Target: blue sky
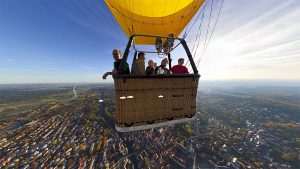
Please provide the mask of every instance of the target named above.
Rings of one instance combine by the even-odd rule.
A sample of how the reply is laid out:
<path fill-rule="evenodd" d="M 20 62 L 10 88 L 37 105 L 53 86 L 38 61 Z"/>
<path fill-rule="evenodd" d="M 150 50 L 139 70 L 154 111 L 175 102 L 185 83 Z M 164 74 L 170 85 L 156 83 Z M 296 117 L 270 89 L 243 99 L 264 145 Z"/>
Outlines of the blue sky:
<path fill-rule="evenodd" d="M 100 78 L 102 73 L 112 69 L 111 49 L 116 48 L 124 49 L 127 39 L 102 0 L 73 0 L 0 0 L 0 83 L 78 82 L 104 82 Z M 281 79 L 300 80 L 300 0 L 262 0 L 225 0 L 219 21 L 213 36 L 206 51 L 202 52 L 202 45 L 204 41 L 200 41 L 200 46 L 198 50 L 196 60 L 202 57 L 199 69 L 204 79 Z M 192 49 L 197 32 L 198 20 L 186 40 Z M 212 20 L 213 24 L 221 1 L 215 0 Z M 207 27 L 207 21 L 209 10 L 207 7 L 203 29 Z M 182 55 L 182 51 L 178 49 L 178 54 L 174 54 L 176 58 Z M 209 7 L 211 0 L 207 1 Z M 109 78 L 108 82 L 113 81 Z"/>

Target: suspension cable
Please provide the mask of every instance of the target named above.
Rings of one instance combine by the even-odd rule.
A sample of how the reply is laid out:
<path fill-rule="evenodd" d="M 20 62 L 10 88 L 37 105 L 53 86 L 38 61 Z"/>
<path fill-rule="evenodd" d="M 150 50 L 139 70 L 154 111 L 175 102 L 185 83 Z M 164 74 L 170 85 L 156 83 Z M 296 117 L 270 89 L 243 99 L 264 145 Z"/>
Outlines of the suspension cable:
<path fill-rule="evenodd" d="M 202 30 L 202 25 L 206 9 L 206 2 L 205 5 L 202 11 L 202 14 L 198 29 L 198 31 L 196 37 L 191 53 L 193 53 L 194 49 L 196 45 L 197 44 L 198 44 L 197 47 L 198 48 L 200 42 L 200 38 Z M 185 67 L 188 63 L 189 64 L 188 68 L 190 65 L 189 59 L 185 65 Z M 194 56 L 192 58 L 194 59 L 196 55 L 192 55 Z M 197 41 L 198 37 L 199 39 L 197 43 Z"/>
<path fill-rule="evenodd" d="M 195 41 L 192 49 L 191 52 L 192 54 L 194 51 L 194 54 L 192 58 L 194 59 L 196 57 L 195 53 L 197 50 L 199 46 L 199 44 L 201 40 L 202 25 L 204 16 L 205 14 L 205 9 L 202 14 L 201 20 L 200 23 L 197 34 L 196 39 Z M 188 63 L 187 61 L 186 65 L 189 64 L 188 66 L 190 66 L 190 63 L 188 59 Z M 197 46 L 195 51 L 194 48 L 195 50 L 195 45 L 196 46 Z M 198 38 L 198 42 L 197 40 Z"/>
<path fill-rule="evenodd" d="M 206 4 L 206 2 L 208 1 L 205 1 L 201 12 L 199 12 L 197 16 L 193 21 L 193 23 L 192 23 L 190 28 L 186 30 L 185 31 L 183 37 L 183 39 L 185 39 L 193 27 L 194 25 L 197 21 L 201 15 L 202 12 L 203 14 L 203 12 L 206 7 L 207 2 Z M 198 5 L 198 2 L 200 1 L 198 1 L 196 5 Z"/>
<path fill-rule="evenodd" d="M 206 33 L 205 38 L 203 49 L 204 49 L 205 45 L 206 44 L 209 31 L 211 19 L 211 17 L 213 9 L 213 4 L 214 0 L 212 0 L 211 5 L 211 7 L 209 17 L 207 29 Z M 201 55 L 197 61 L 197 68 L 201 60 Z M 195 51 L 195 56 L 197 52 L 198 51 Z"/>
<path fill-rule="evenodd" d="M 218 14 L 214 25 L 208 41 L 205 47 L 202 52 L 202 55 L 204 55 L 206 51 L 207 47 L 211 40 L 213 34 L 215 30 L 216 25 L 217 25 L 220 14 L 223 6 L 223 4 L 225 0 L 222 0 L 220 8 L 218 12 Z M 201 61 L 201 58 L 200 58 L 197 64 L 197 68 L 198 67 Z"/>
<path fill-rule="evenodd" d="M 197 41 L 198 37 L 200 41 L 200 39 L 202 26 L 203 19 L 205 14 L 205 8 L 202 12 L 202 14 L 198 29 L 198 30 L 195 41 L 193 47 L 191 51 L 192 54 L 193 52 L 195 47 L 197 43 Z"/>
<path fill-rule="evenodd" d="M 204 16 L 205 13 L 203 12 L 200 23 L 197 34 L 196 39 L 191 52 L 193 52 L 196 45 L 197 39 L 199 38 L 198 42 L 199 41 L 200 41 L 201 34 L 202 30 L 201 32 L 202 27 L 202 23 Z"/>
<path fill-rule="evenodd" d="M 210 43 L 212 36 L 215 30 L 216 24 L 217 26 L 218 21 L 221 11 L 221 10 L 223 6 L 223 4 L 225 0 L 222 0 L 220 8 L 218 12 L 218 13 L 215 24 L 214 25 L 212 32 L 210 35 L 208 42 L 203 52 L 205 52 L 209 43 Z"/>

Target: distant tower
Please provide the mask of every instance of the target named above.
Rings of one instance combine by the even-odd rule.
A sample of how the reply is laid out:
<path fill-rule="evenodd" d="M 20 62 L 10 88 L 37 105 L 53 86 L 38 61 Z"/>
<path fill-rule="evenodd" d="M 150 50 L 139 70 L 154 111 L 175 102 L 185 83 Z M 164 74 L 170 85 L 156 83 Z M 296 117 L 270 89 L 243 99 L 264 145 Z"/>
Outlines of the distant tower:
<path fill-rule="evenodd" d="M 73 91 L 73 98 L 76 98 L 77 96 L 76 86 L 74 84 Z"/>

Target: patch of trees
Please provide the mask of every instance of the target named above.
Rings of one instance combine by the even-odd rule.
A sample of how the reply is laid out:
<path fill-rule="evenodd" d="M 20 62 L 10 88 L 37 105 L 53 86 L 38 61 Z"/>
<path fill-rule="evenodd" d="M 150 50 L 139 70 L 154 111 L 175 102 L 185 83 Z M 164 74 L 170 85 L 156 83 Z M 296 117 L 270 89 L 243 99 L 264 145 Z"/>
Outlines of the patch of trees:
<path fill-rule="evenodd" d="M 41 90 L 24 90 L 18 89 L 2 90 L 0 93 L 0 104 L 5 103 L 7 103 L 21 101 L 35 99 L 39 99 L 46 96 L 51 95 L 57 94 L 61 94 L 65 93 L 66 94 L 71 91 L 73 91 L 70 89 L 65 88 L 61 89 L 57 89 Z"/>

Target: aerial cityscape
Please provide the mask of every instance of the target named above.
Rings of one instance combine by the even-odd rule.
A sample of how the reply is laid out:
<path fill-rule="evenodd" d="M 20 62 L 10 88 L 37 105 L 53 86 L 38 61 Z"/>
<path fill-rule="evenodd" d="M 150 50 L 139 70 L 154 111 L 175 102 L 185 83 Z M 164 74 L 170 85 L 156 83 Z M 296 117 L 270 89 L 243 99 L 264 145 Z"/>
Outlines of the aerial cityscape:
<path fill-rule="evenodd" d="M 300 12 L 300 0 L 122 0 L 0 0 L 0 169 L 300 169 Z"/>
<path fill-rule="evenodd" d="M 114 126 L 114 89 L 113 84 L 80 84 L 75 86 L 67 84 L 19 85 L 8 86 L 0 85 L 0 168 L 90 168 L 225 168 L 299 168 L 300 120 L 300 94 L 299 85 L 283 86 L 230 86 L 223 84 L 213 86 L 214 82 L 203 82 L 198 91 L 197 108 L 197 115 L 189 122 L 141 131 L 122 133 L 116 132 Z"/>

